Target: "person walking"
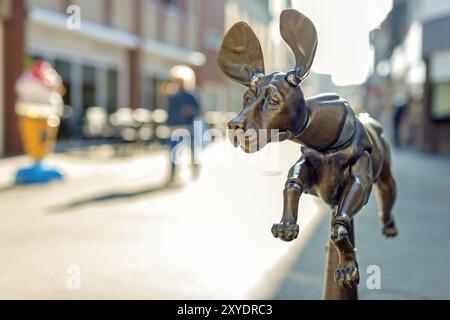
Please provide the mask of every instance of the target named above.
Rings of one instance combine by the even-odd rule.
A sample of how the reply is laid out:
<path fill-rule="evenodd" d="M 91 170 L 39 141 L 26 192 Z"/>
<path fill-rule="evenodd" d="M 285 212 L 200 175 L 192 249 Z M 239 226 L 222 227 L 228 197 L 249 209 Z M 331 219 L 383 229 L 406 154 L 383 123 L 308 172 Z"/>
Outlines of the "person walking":
<path fill-rule="evenodd" d="M 181 66 L 177 66 L 172 69 L 171 74 L 170 93 L 168 97 L 168 117 L 167 124 L 173 131 L 179 128 L 186 129 L 189 133 L 189 137 L 183 137 L 182 139 L 190 139 L 189 143 L 192 162 L 193 176 L 198 177 L 199 171 L 199 167 L 195 160 L 194 129 L 194 121 L 202 116 L 201 107 L 196 97 L 191 90 L 187 91 L 187 85 L 190 81 L 190 89 L 194 89 L 195 79 L 195 75 L 191 68 Z M 169 143 L 171 154 L 171 161 L 170 182 L 174 181 L 176 173 L 177 155 L 176 149 L 179 144 L 184 142 L 177 137 L 171 137 Z"/>

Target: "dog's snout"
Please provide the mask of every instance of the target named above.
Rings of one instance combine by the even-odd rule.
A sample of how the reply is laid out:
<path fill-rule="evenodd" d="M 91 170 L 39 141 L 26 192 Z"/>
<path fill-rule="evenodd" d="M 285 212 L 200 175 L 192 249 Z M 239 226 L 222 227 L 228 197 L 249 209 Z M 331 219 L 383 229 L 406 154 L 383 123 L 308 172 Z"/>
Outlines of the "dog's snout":
<path fill-rule="evenodd" d="M 243 119 L 238 119 L 236 118 L 232 120 L 228 123 L 228 128 L 231 130 L 246 130 L 246 126 L 245 121 L 241 120 Z"/>

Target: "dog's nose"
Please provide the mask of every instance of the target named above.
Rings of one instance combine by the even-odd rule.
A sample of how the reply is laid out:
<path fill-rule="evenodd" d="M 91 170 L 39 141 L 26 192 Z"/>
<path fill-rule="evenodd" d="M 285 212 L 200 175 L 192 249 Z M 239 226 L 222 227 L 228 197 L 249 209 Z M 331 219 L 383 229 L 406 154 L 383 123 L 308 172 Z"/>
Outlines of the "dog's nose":
<path fill-rule="evenodd" d="M 228 128 L 231 130 L 236 130 L 240 129 L 245 131 L 246 127 L 245 121 L 238 119 L 234 118 L 236 119 L 231 120 L 228 124 Z"/>

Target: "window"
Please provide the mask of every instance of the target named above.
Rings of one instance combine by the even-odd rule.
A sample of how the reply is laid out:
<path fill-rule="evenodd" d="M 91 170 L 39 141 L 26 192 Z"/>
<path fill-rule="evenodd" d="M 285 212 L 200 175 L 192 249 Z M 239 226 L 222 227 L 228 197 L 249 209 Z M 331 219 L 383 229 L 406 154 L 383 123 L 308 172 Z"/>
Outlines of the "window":
<path fill-rule="evenodd" d="M 118 101 L 117 97 L 118 89 L 118 74 L 117 70 L 111 69 L 110 68 L 107 72 L 107 90 L 106 88 L 107 95 L 106 99 L 107 103 L 106 108 L 108 113 L 110 114 L 115 112 L 118 108 Z"/>
<path fill-rule="evenodd" d="M 158 78 L 154 78 L 153 81 L 153 100 L 154 104 L 153 105 L 153 109 L 161 108 L 166 110 L 167 106 L 167 88 L 166 90 L 167 84 L 167 80 L 165 80 Z"/>
<path fill-rule="evenodd" d="M 180 4 L 180 0 L 161 0 L 161 3 L 166 6 L 171 7 L 180 7 L 181 3 Z"/>
<path fill-rule="evenodd" d="M 144 78 L 143 81 L 143 91 L 142 89 L 143 97 L 143 105 L 146 109 L 153 110 L 154 104 L 155 106 L 154 91 L 154 79 L 152 78 Z"/>
<path fill-rule="evenodd" d="M 448 82 L 434 83 L 432 89 L 432 96 L 431 111 L 431 115 L 433 120 L 450 120 L 450 81 L 446 81 Z"/>
<path fill-rule="evenodd" d="M 165 109 L 167 105 L 167 94 L 166 90 L 167 84 L 167 80 L 155 77 L 148 77 L 143 79 L 143 101 L 144 107 L 150 110 L 160 109 L 161 108 Z"/>
<path fill-rule="evenodd" d="M 83 76 L 82 93 L 83 99 L 82 97 L 83 116 L 88 108 L 96 105 L 96 71 L 95 67 L 91 66 L 86 66 L 86 64 L 83 68 Z"/>
<path fill-rule="evenodd" d="M 71 79 L 71 65 L 69 62 L 60 60 L 56 60 L 55 63 L 55 69 L 61 77 L 63 81 L 64 86 L 66 90 L 64 97 L 63 95 L 64 104 L 67 105 L 71 105 L 71 84 L 72 86 Z"/>

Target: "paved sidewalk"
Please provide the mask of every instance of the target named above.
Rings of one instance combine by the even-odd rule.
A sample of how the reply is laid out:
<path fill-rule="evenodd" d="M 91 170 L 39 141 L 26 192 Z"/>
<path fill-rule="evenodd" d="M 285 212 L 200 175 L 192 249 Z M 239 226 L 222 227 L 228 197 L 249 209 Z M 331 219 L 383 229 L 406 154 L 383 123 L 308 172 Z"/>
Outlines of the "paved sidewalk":
<path fill-rule="evenodd" d="M 357 254 L 362 277 L 359 289 L 360 299 L 450 299 L 450 241 L 448 236 L 450 228 L 450 158 L 428 155 L 407 151 L 397 151 L 393 154 L 396 179 L 398 183 L 398 199 L 394 211 L 400 233 L 398 238 L 389 240 L 382 237 L 376 214 L 377 210 L 374 195 L 369 204 L 355 218 L 356 230 Z M 323 270 L 325 261 L 325 248 L 330 219 L 325 218 L 321 222 L 303 251 L 299 252 L 277 289 L 270 296 L 277 299 L 320 299 L 322 295 Z M 366 271 L 371 264 L 381 267 L 381 290 L 368 290 L 366 283 L 368 275 Z M 300 216 L 306 210 L 300 207 Z"/>
<path fill-rule="evenodd" d="M 288 244 L 273 238 L 270 233 L 271 224 L 278 221 L 282 206 L 282 191 L 287 171 L 299 156 L 299 147 L 291 143 L 282 143 L 279 170 L 269 170 L 255 162 L 258 155 L 250 156 L 236 150 L 227 142 L 212 145 L 205 153 L 206 163 L 197 182 L 184 185 L 165 185 L 168 167 L 167 154 L 161 151 L 120 158 L 110 157 L 107 150 L 88 153 L 53 155 L 48 162 L 58 166 L 67 174 L 66 181 L 43 186 L 10 187 L 14 171 L 29 161 L 23 157 L 0 160 L 0 261 L 0 298 L 55 299 L 117 299 L 212 298 L 235 299 L 244 298 L 321 299 L 329 211 L 317 200 L 307 195 L 300 202 L 300 238 Z M 403 151 L 394 153 L 395 172 L 399 186 L 399 200 L 394 209 L 401 235 L 393 241 L 382 238 L 374 199 L 356 218 L 358 256 L 362 275 L 360 299 L 450 298 L 450 270 L 450 241 L 446 238 L 450 227 L 450 198 L 448 192 L 450 185 L 450 159 Z M 367 277 L 365 271 L 369 265 L 378 265 L 382 272 L 382 290 L 368 290 L 365 285 Z M 70 290 L 67 285 L 71 265 L 81 270 L 81 290 Z"/>
<path fill-rule="evenodd" d="M 299 156 L 299 146 L 288 142 L 281 146 L 282 156 L 279 174 L 258 165 L 255 156 L 249 156 L 235 149 L 227 141 L 209 147 L 204 156 L 208 161 L 203 167 L 200 181 L 182 186 L 164 184 L 168 171 L 167 154 L 163 152 L 137 155 L 132 157 L 112 158 L 106 152 L 54 155 L 47 163 L 59 166 L 67 174 L 66 181 L 43 186 L 9 187 L 14 170 L 29 161 L 24 157 L 0 160 L 0 217 L 0 298 L 52 299 L 143 298 L 147 299 L 182 298 L 242 298 L 266 296 L 282 274 L 271 272 L 274 266 L 282 264 L 308 240 L 305 236 L 295 243 L 285 244 L 273 238 L 269 230 L 273 223 L 279 221 L 282 207 L 282 192 L 287 171 Z M 303 217 L 302 230 L 313 230 L 318 207 L 311 198 L 305 198 L 301 204 L 309 212 Z M 67 281 L 71 279 L 71 265 L 81 270 L 81 290 L 68 290 Z"/>

